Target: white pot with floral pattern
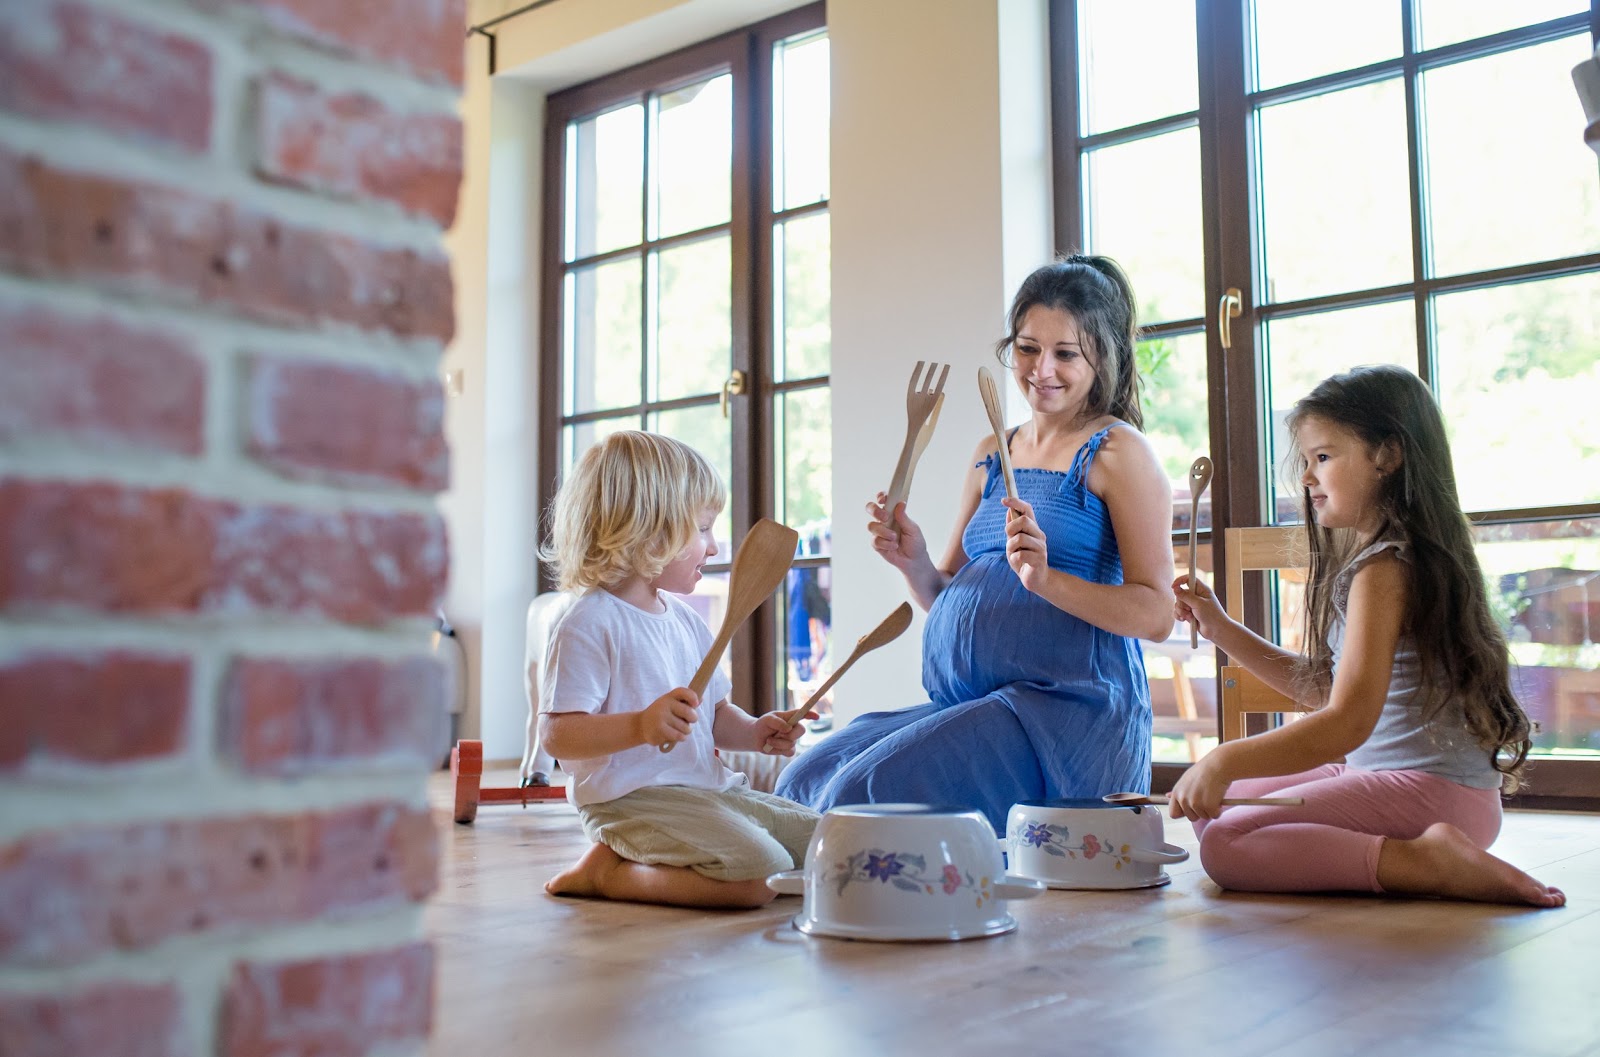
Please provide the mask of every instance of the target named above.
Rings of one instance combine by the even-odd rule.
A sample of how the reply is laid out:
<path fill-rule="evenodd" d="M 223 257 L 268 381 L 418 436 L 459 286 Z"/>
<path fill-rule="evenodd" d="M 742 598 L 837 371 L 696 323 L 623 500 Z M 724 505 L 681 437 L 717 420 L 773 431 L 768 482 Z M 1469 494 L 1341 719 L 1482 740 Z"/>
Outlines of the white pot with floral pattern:
<path fill-rule="evenodd" d="M 1017 922 L 1005 909 L 1005 901 L 1036 896 L 1045 886 L 1037 881 L 1006 876 L 992 829 L 981 813 L 916 804 L 882 804 L 836 807 L 819 821 L 809 846 L 804 869 L 775 874 L 766 881 L 779 894 L 804 894 L 803 911 L 793 919 L 794 927 L 807 934 L 875 941 L 956 940 L 998 935 L 1015 929 Z"/>
<path fill-rule="evenodd" d="M 1165 842 L 1159 806 L 1110 804 L 1097 800 L 1026 801 L 1013 806 L 1008 814 L 1006 835 L 1002 842 L 1011 873 L 1041 881 L 1052 889 L 1129 889 L 1164 885 L 1170 881 L 1162 865 L 1188 860 L 1188 851 Z"/>

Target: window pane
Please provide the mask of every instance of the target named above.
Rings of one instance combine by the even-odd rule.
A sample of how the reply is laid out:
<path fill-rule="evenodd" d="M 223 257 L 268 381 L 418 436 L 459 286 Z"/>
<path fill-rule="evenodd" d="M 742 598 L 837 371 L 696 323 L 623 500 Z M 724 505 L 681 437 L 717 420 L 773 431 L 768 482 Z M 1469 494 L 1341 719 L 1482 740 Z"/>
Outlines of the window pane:
<path fill-rule="evenodd" d="M 1600 272 L 1439 296 L 1436 301 L 1438 390 L 1451 441 L 1462 503 L 1468 511 L 1600 501 L 1600 432 L 1593 427 L 1596 397 L 1600 395 Z"/>
<path fill-rule="evenodd" d="M 1416 0 L 1419 48 L 1430 49 L 1582 12 L 1589 6 L 1582 0 L 1516 0 L 1515 4 L 1501 0 Z"/>
<path fill-rule="evenodd" d="M 730 239 L 725 235 L 661 251 L 653 256 L 656 297 L 653 318 L 656 340 L 652 355 L 653 399 L 668 400 L 686 396 L 719 392 L 731 369 L 731 274 Z"/>
<path fill-rule="evenodd" d="M 1194 128 L 1086 152 L 1086 243 L 1091 252 L 1115 257 L 1132 279 L 1143 323 L 1204 317 L 1204 303 L 1199 134 Z"/>
<path fill-rule="evenodd" d="M 777 518 L 802 534 L 803 542 L 811 540 L 806 553 L 831 555 L 831 500 L 832 460 L 831 393 L 826 387 L 782 393 L 776 398 L 774 410 L 774 478 L 781 483 L 781 492 L 776 498 Z"/>
<path fill-rule="evenodd" d="M 574 260 L 641 242 L 641 190 L 643 178 L 643 106 L 631 105 L 568 126 L 567 142 L 566 261 Z"/>
<path fill-rule="evenodd" d="M 1600 517 L 1575 520 L 1475 528 L 1480 562 L 1486 579 L 1491 607 L 1511 641 L 1513 686 L 1526 712 L 1541 727 L 1534 737 L 1535 755 L 1600 758 L 1600 646 L 1595 642 L 1600 629 Z"/>
<path fill-rule="evenodd" d="M 723 417 L 719 404 L 713 403 L 706 406 L 655 412 L 649 415 L 649 429 L 686 443 L 705 456 L 719 475 L 730 494 L 732 488 L 731 419 Z M 715 537 L 720 554 L 714 559 L 718 563 L 731 561 L 731 517 L 727 504 L 715 522 Z"/>
<path fill-rule="evenodd" d="M 825 212 L 774 225 L 773 253 L 781 268 L 774 296 L 774 318 L 780 326 L 775 345 L 775 376 L 778 381 L 825 376 L 831 371 L 830 217 Z"/>
<path fill-rule="evenodd" d="M 658 238 L 729 222 L 731 205 L 731 76 L 725 74 L 651 99 L 655 126 L 652 141 L 655 215 L 651 217 L 652 237 Z"/>
<path fill-rule="evenodd" d="M 773 100 L 774 112 L 774 179 L 773 200 L 777 209 L 788 209 L 825 200 L 829 194 L 830 152 L 830 48 L 827 36 L 814 36 L 778 44 L 774 50 Z"/>
<path fill-rule="evenodd" d="M 1153 762 L 1188 763 L 1198 759 L 1217 744 L 1216 651 L 1210 642 L 1202 638 L 1197 647 L 1191 647 L 1190 625 L 1177 622 L 1167 639 L 1158 643 L 1142 642 L 1153 716 Z M 1196 549 L 1197 575 L 1206 582 L 1215 583 L 1211 545 L 1202 542 Z M 1174 567 L 1181 576 L 1188 573 L 1189 552 L 1186 544 L 1174 547 Z"/>
<path fill-rule="evenodd" d="M 1166 336 L 1141 342 L 1135 352 L 1142 383 L 1141 404 L 1145 421 L 1145 432 L 1173 486 L 1173 530 L 1188 530 L 1191 506 L 1188 472 L 1196 457 L 1210 454 L 1209 409 L 1205 334 L 1199 333 L 1177 336 Z M 1211 526 L 1210 490 L 1201 498 L 1197 521 L 1202 530 Z"/>
<path fill-rule="evenodd" d="M 599 409 L 636 405 L 640 402 L 641 336 L 640 294 L 641 284 L 641 260 L 630 258 L 572 271 L 566 277 L 565 345 L 566 414 L 574 414 Z"/>
<path fill-rule="evenodd" d="M 726 614 L 730 574 L 726 571 L 716 572 L 706 571 L 690 596 L 680 596 L 703 618 L 714 633 L 719 630 Z M 733 649 L 725 650 L 718 664 L 720 671 L 731 681 L 732 673 L 731 664 Z M 731 555 L 724 540 L 718 537 L 719 552 L 712 560 L 719 563 L 731 560 Z M 749 710 L 750 702 L 733 702 Z"/>
<path fill-rule="evenodd" d="M 565 427 L 562 431 L 562 473 L 563 479 L 585 451 L 590 447 L 616 432 L 642 428 L 641 418 L 637 414 L 615 418 L 590 421 Z"/>
<path fill-rule="evenodd" d="M 784 681 L 787 700 L 778 704 L 781 709 L 797 707 L 809 699 L 833 671 L 835 660 L 831 650 L 831 567 L 825 566 L 792 568 L 787 576 L 780 624 L 783 638 L 778 656 L 786 658 Z M 831 729 L 833 692 L 831 688 L 813 707 L 821 719 L 807 723 L 808 732 Z M 802 539 L 802 555 L 806 542 Z"/>
<path fill-rule="evenodd" d="M 1307 4 L 1304 0 L 1253 0 L 1256 90 L 1262 90 L 1399 57 L 1403 47 L 1401 10 L 1398 0 L 1342 0 L 1338 3 Z"/>
<path fill-rule="evenodd" d="M 1435 274 L 1448 275 L 1600 251 L 1600 181 L 1596 177 L 1595 157 L 1574 130 L 1583 124 L 1569 71 L 1590 54 L 1587 33 L 1429 71 L 1423 73 L 1427 180 Z"/>
<path fill-rule="evenodd" d="M 1415 371 L 1418 364 L 1414 302 L 1405 301 L 1271 320 L 1263 326 L 1268 380 L 1270 433 L 1267 453 L 1274 498 L 1274 524 L 1302 522 L 1301 490 L 1297 482 L 1282 480 L 1284 473 L 1277 472 L 1292 453 L 1285 422 L 1295 403 L 1323 379 L 1361 365 L 1384 363 L 1400 365 Z"/>
<path fill-rule="evenodd" d="M 1078 32 L 1083 129 L 1087 135 L 1198 109 L 1195 9 L 1192 0 L 1140 0 L 1139 4 L 1118 0 L 1080 0 Z"/>
<path fill-rule="evenodd" d="M 1411 223 L 1404 93 L 1400 79 L 1393 79 L 1259 110 L 1264 247 L 1269 303 L 1408 282 L 1412 279 Z"/>

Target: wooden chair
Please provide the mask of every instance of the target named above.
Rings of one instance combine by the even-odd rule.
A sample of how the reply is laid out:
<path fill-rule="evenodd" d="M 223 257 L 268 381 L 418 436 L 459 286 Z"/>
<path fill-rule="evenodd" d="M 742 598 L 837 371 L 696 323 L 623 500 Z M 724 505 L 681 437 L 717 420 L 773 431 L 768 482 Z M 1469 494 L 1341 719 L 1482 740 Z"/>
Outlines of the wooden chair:
<path fill-rule="evenodd" d="M 1266 526 L 1260 527 L 1229 528 L 1224 531 L 1227 576 L 1226 611 L 1232 619 L 1243 622 L 1245 572 L 1257 571 L 1304 574 L 1309 562 L 1303 526 Z M 1223 742 L 1245 736 L 1244 717 L 1249 714 L 1282 714 L 1302 711 L 1291 698 L 1277 692 L 1241 666 L 1225 665 L 1220 668 L 1220 705 Z"/>

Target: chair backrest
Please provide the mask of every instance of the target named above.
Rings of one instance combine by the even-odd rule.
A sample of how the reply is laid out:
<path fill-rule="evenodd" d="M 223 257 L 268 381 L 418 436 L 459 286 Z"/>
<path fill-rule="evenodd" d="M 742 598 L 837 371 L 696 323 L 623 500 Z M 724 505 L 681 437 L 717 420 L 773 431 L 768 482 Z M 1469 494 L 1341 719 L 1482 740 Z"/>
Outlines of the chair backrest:
<path fill-rule="evenodd" d="M 524 690 L 529 709 L 525 737 L 525 745 L 521 769 L 523 779 L 535 772 L 548 773 L 554 769 L 554 761 L 539 749 L 537 734 L 537 714 L 540 690 L 543 680 L 545 658 L 552 630 L 577 598 L 566 591 L 544 592 L 533 599 L 527 610 L 524 667 Z"/>
<path fill-rule="evenodd" d="M 1226 565 L 1228 572 L 1226 607 L 1229 616 L 1237 621 L 1243 621 L 1244 573 L 1254 571 L 1305 570 L 1310 562 L 1303 525 L 1253 527 L 1229 528 L 1224 531 Z"/>
<path fill-rule="evenodd" d="M 1227 575 L 1226 610 L 1232 619 L 1243 622 L 1245 573 L 1255 571 L 1304 571 L 1310 562 L 1303 525 L 1226 528 L 1224 534 Z M 1295 702 L 1268 686 L 1241 666 L 1228 665 L 1220 670 L 1222 685 L 1220 697 L 1223 742 L 1244 736 L 1244 715 L 1257 713 L 1276 714 L 1301 711 Z"/>

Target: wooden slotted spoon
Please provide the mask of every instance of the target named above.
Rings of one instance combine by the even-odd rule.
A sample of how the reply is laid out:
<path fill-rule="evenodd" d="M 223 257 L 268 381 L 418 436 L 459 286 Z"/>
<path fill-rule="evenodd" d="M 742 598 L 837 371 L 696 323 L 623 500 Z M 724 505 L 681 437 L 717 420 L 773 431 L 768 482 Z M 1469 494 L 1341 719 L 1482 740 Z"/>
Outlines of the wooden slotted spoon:
<path fill-rule="evenodd" d="M 798 531 L 764 517 L 754 524 L 744 538 L 733 560 L 730 571 L 726 608 L 721 626 L 705 658 L 687 686 L 698 698 L 705 693 L 717 664 L 736 630 L 782 583 L 793 561 L 799 538 Z M 670 751 L 675 743 L 667 742 L 659 746 L 662 752 Z"/>
<path fill-rule="evenodd" d="M 979 367 L 978 372 L 978 385 L 990 423 L 997 441 L 999 457 L 1008 498 L 1014 499 L 1018 498 L 1014 475 L 1009 456 L 1003 410 L 994 378 L 986 367 Z"/>
<path fill-rule="evenodd" d="M 1121 792 L 1106 795 L 1101 798 L 1106 802 L 1115 804 L 1136 805 L 1160 805 L 1169 803 L 1169 798 L 1164 795 L 1150 795 L 1133 792 Z M 1287 806 L 1303 806 L 1304 802 L 1303 797 L 1262 797 L 1260 798 L 1225 798 L 1220 801 L 1223 806 L 1244 805 Z"/>
<path fill-rule="evenodd" d="M 787 729 L 792 729 L 837 681 L 861 656 L 898 638 L 910 625 L 913 614 L 910 602 L 903 602 L 878 625 L 859 639 L 849 655 L 810 696 L 804 704 L 786 714 Z"/>
<path fill-rule="evenodd" d="M 1208 456 L 1200 456 L 1193 461 L 1189 473 L 1189 481 L 1191 493 L 1191 510 L 1189 536 L 1188 567 L 1189 586 L 1192 592 L 1196 576 L 1197 520 L 1199 503 L 1212 478 L 1214 466 Z M 1198 648 L 1198 621 L 1191 620 L 1191 649 Z"/>

